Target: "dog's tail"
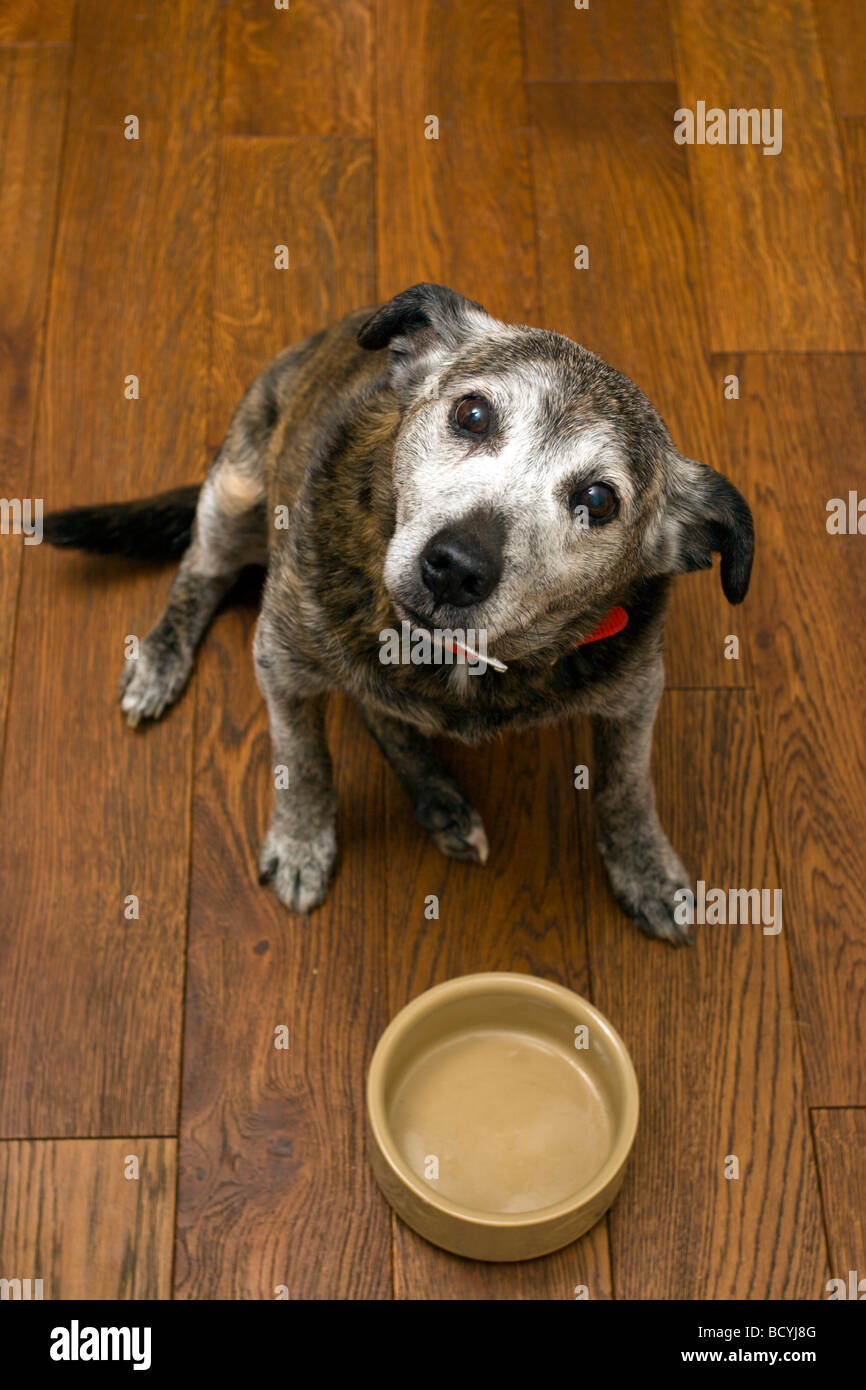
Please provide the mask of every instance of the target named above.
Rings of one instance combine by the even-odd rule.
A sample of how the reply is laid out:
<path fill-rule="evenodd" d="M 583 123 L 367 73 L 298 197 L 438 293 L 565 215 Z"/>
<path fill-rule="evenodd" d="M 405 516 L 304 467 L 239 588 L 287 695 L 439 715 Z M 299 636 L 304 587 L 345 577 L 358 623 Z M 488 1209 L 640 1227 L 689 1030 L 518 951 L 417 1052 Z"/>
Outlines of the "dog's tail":
<path fill-rule="evenodd" d="M 43 536 L 51 545 L 85 550 L 102 554 L 117 554 L 141 559 L 177 557 L 188 547 L 201 484 L 195 484 L 168 491 L 149 498 L 120 503 L 71 508 L 46 515 L 43 520 Z"/>

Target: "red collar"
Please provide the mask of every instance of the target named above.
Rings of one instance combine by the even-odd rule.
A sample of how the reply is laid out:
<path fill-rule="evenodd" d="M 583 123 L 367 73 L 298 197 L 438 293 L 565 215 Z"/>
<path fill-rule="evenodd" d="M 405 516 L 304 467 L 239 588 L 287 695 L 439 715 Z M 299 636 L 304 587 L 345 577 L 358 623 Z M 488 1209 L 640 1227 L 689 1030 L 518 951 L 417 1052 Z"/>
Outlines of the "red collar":
<path fill-rule="evenodd" d="M 574 644 L 576 648 L 620 633 L 627 625 L 629 621 L 629 615 L 626 609 L 618 605 L 610 609 L 591 632 Z"/>
<path fill-rule="evenodd" d="M 587 644 L 616 634 L 622 631 L 628 623 L 629 617 L 627 612 L 622 606 L 613 606 L 593 630 L 576 644 L 578 646 Z"/>

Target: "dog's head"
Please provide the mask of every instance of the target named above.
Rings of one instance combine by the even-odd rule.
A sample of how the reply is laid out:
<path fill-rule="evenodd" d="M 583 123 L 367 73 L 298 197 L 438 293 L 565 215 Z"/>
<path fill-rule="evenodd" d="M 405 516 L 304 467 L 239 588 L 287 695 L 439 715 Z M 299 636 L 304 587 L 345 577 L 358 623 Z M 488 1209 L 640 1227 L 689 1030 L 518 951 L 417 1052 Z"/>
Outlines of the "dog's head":
<path fill-rule="evenodd" d="M 544 646 L 622 593 L 633 580 L 708 567 L 720 553 L 722 590 L 733 604 L 741 601 L 747 592 L 753 553 L 753 529 L 750 508 L 735 487 L 712 468 L 679 455 L 658 412 L 634 383 L 578 344 L 558 334 L 496 321 L 478 304 L 440 286 L 421 283 L 384 304 L 360 329 L 359 342 L 367 350 L 390 348 L 390 378 L 402 413 L 392 461 L 397 524 L 385 558 L 384 583 L 400 615 L 429 626 L 485 629 L 491 651 L 511 658 Z"/>

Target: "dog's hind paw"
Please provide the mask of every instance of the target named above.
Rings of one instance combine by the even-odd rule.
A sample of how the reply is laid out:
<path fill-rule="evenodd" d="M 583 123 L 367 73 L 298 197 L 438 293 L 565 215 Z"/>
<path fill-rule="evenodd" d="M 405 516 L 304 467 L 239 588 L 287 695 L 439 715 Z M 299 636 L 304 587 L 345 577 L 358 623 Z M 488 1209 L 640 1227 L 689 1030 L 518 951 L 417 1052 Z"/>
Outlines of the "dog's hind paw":
<path fill-rule="evenodd" d="M 336 828 L 329 823 L 315 835 L 305 838 L 296 838 L 283 830 L 272 826 L 263 843 L 258 860 L 260 884 L 272 882 L 278 898 L 291 912 L 308 913 L 321 904 L 327 895 L 337 858 Z"/>
<path fill-rule="evenodd" d="M 121 709 L 131 727 L 135 727 L 144 719 L 157 719 L 178 697 L 187 683 L 192 667 L 192 657 L 186 653 L 163 643 L 152 643 L 145 637 L 136 659 L 127 659 L 119 681 L 119 697 Z"/>
<path fill-rule="evenodd" d="M 438 786 L 415 804 L 416 817 L 438 848 L 447 855 L 463 860 L 484 864 L 489 856 L 489 844 L 480 814 L 464 796 L 458 786 Z"/>

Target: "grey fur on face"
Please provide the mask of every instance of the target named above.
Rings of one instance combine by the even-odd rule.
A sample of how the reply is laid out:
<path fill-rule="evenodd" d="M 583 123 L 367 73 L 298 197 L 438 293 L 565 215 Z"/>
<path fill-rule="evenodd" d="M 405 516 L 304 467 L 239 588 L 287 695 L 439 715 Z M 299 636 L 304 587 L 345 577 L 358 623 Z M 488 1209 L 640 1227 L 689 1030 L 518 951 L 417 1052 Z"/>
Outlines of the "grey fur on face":
<path fill-rule="evenodd" d="M 422 401 L 409 411 L 395 445 L 393 470 L 397 525 L 386 556 L 384 580 L 392 600 L 443 625 L 461 624 L 487 629 L 489 649 L 506 659 L 521 655 L 566 621 L 579 605 L 620 579 L 630 558 L 640 518 L 640 500 L 615 423 L 577 410 L 565 430 L 551 422 L 569 409 L 568 393 L 580 392 L 579 378 L 567 364 L 533 363 L 534 333 L 524 341 L 508 338 L 528 359 L 523 366 L 495 374 L 491 367 L 468 374 L 447 373 L 435 399 Z M 499 520 L 504 533 L 500 577 L 490 597 L 468 610 L 447 604 L 432 605 L 420 573 L 419 560 L 430 539 L 445 528 L 460 529 L 469 517 L 475 530 L 484 514 Z M 582 525 L 570 500 L 585 486 L 599 481 L 614 489 L 619 513 L 607 526 Z M 488 401 L 496 424 L 491 439 L 478 442 L 458 436 L 451 423 L 456 404 L 467 396 Z M 497 354 L 495 336 L 489 355 Z"/>
<path fill-rule="evenodd" d="M 675 942 L 685 938 L 674 918 L 675 893 L 690 882 L 658 822 L 649 772 L 652 728 L 664 681 L 661 655 L 665 608 L 671 576 L 708 565 L 720 553 L 722 589 L 732 602 L 742 601 L 748 586 L 753 547 L 752 514 L 726 478 L 678 453 L 659 414 L 635 384 L 590 352 L 559 334 L 495 321 L 481 306 L 441 286 L 419 285 L 282 353 L 252 382 L 196 499 L 180 494 L 107 508 L 82 508 L 45 518 L 45 537 L 57 544 L 146 553 L 186 549 L 164 613 L 122 675 L 121 704 L 130 724 L 158 716 L 181 693 L 207 622 L 245 564 L 265 563 L 267 574 L 254 648 L 256 674 L 268 708 L 274 760 L 288 775 L 275 789 L 273 819 L 259 858 L 259 872 L 292 911 L 310 911 L 327 893 L 336 862 L 336 803 L 323 723 L 327 694 L 339 689 L 352 696 L 413 802 L 418 820 L 445 853 L 484 863 L 489 846 L 479 814 L 441 765 L 429 739 L 439 733 L 470 741 L 578 713 L 591 715 L 594 733 L 593 784 L 601 850 L 616 898 L 649 935 Z M 406 619 L 421 627 L 485 631 L 489 648 L 508 668 L 473 679 L 462 669 L 379 662 L 379 634 Z M 620 606 L 630 615 L 626 629 L 601 641 L 580 645 L 611 608 Z"/>

